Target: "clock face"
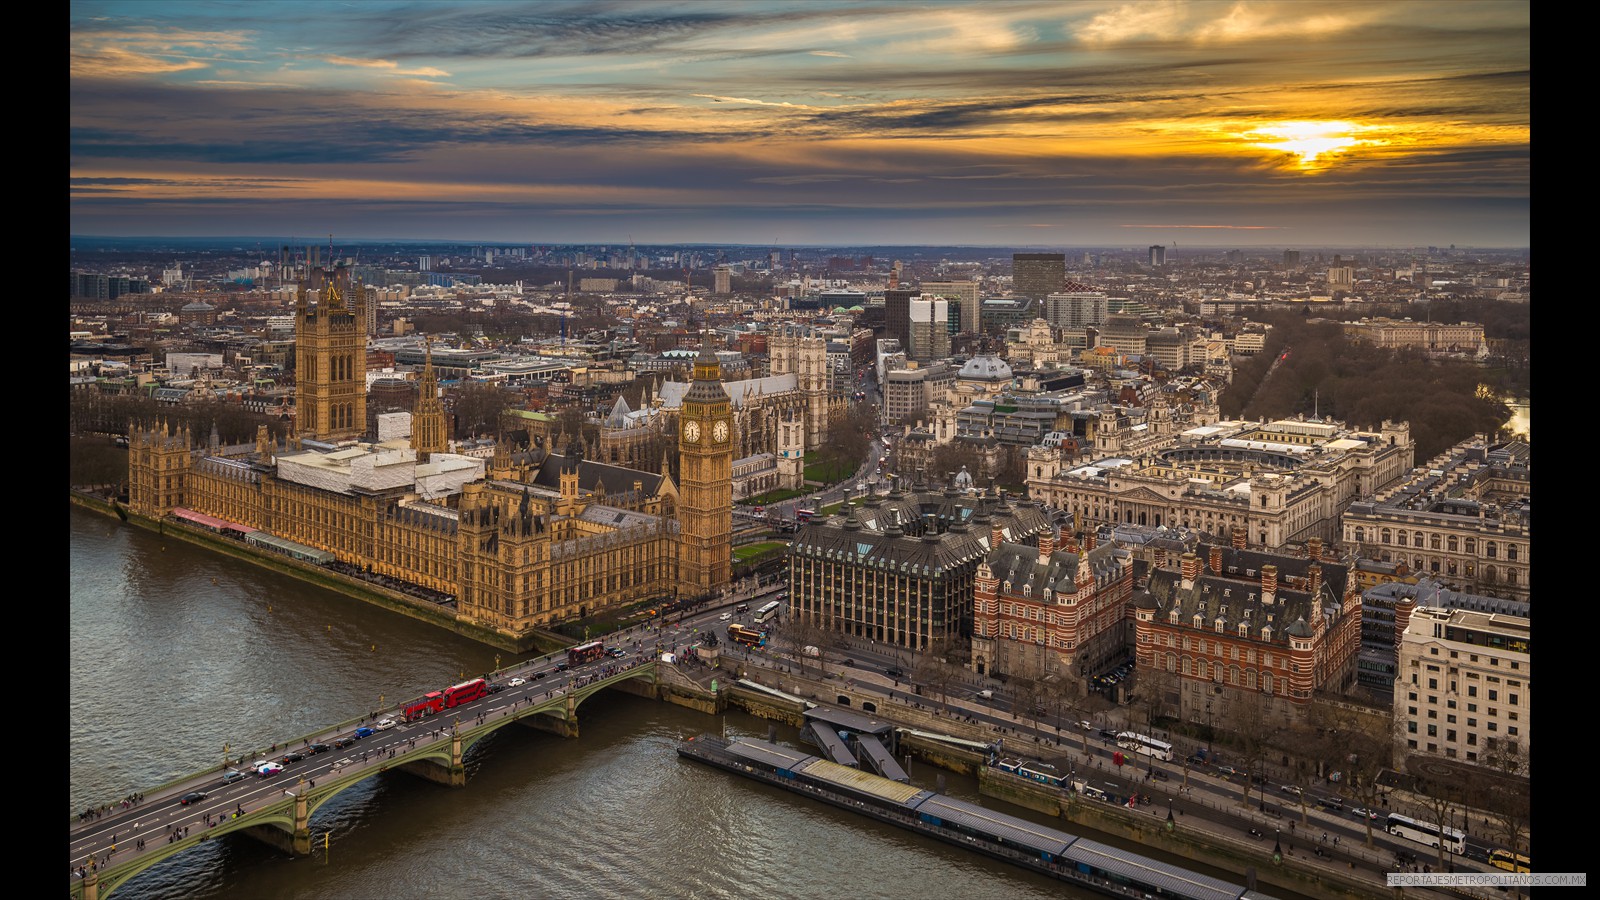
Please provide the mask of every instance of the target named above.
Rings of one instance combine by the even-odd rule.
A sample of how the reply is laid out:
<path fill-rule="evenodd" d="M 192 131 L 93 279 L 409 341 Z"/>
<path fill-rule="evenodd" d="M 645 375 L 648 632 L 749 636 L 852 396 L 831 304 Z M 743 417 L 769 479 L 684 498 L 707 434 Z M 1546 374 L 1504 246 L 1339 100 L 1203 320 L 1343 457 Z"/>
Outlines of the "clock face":
<path fill-rule="evenodd" d="M 698 442 L 700 435 L 700 426 L 698 422 L 694 421 L 689 421 L 684 428 L 684 436 L 690 443 Z"/>
<path fill-rule="evenodd" d="M 729 431 L 728 424 L 724 421 L 719 421 L 715 423 L 713 430 L 713 436 L 716 442 L 723 442 L 727 440 Z"/>

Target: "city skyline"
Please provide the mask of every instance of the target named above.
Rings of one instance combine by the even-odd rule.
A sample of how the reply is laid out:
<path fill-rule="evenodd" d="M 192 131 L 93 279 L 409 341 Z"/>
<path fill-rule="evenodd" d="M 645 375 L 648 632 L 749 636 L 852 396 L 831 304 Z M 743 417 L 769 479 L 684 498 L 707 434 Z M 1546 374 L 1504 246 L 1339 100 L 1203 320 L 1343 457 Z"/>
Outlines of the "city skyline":
<path fill-rule="evenodd" d="M 369 239 L 514 242 L 769 243 L 774 245 L 937 244 L 980 246 L 1527 246 L 1529 242 L 1530 16 L 1526 3 L 1303 4 L 1226 2 L 605 4 L 418 3 L 300 4 L 74 2 L 71 6 L 69 231 L 83 235 L 167 236 L 335 233 Z"/>

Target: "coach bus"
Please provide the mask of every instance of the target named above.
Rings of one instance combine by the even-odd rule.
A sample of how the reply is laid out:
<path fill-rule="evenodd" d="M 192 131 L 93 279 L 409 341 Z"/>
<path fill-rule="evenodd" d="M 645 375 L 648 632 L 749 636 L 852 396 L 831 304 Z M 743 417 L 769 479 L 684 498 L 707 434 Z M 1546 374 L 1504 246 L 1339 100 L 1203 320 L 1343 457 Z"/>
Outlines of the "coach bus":
<path fill-rule="evenodd" d="M 1117 743 L 1119 747 L 1163 761 L 1171 761 L 1173 748 L 1171 744 L 1147 736 L 1139 733 L 1125 731 L 1118 734 Z"/>
<path fill-rule="evenodd" d="M 1454 829 L 1416 820 L 1403 815 L 1391 813 L 1387 818 L 1385 829 L 1388 833 L 1436 848 L 1443 845 L 1445 849 L 1454 854 L 1462 854 L 1464 846 L 1464 834 Z"/>
<path fill-rule="evenodd" d="M 754 621 L 759 624 L 764 623 L 768 621 L 778 614 L 780 607 L 780 602 L 775 600 L 767 603 L 760 607 L 756 612 L 754 616 Z"/>

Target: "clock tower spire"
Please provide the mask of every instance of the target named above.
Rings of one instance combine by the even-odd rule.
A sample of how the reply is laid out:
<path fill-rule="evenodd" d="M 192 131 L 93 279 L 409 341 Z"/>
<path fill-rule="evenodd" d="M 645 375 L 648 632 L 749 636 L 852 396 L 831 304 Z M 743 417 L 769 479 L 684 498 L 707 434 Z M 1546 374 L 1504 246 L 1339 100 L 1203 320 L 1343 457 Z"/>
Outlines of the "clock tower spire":
<path fill-rule="evenodd" d="M 733 454 L 731 400 L 721 380 L 720 363 L 707 338 L 693 366 L 694 381 L 682 400 L 679 444 L 680 478 L 677 512 L 680 526 L 679 545 L 679 591 L 687 596 L 700 597 L 727 585 L 731 581 L 732 464 Z"/>

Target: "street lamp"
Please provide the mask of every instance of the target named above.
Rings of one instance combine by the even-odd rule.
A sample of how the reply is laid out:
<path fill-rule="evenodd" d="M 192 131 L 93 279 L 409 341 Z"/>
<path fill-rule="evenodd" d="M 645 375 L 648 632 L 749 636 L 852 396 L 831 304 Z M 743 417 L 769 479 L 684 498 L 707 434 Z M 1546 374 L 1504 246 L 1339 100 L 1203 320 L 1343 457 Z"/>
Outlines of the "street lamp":
<path fill-rule="evenodd" d="M 1169 833 L 1175 830 L 1175 822 L 1173 810 L 1173 801 L 1171 797 L 1169 797 L 1169 809 L 1166 821 L 1166 828 Z"/>
<path fill-rule="evenodd" d="M 1273 860 L 1275 864 L 1281 864 L 1282 860 L 1281 835 L 1281 827 L 1275 829 L 1275 843 L 1273 851 Z"/>

